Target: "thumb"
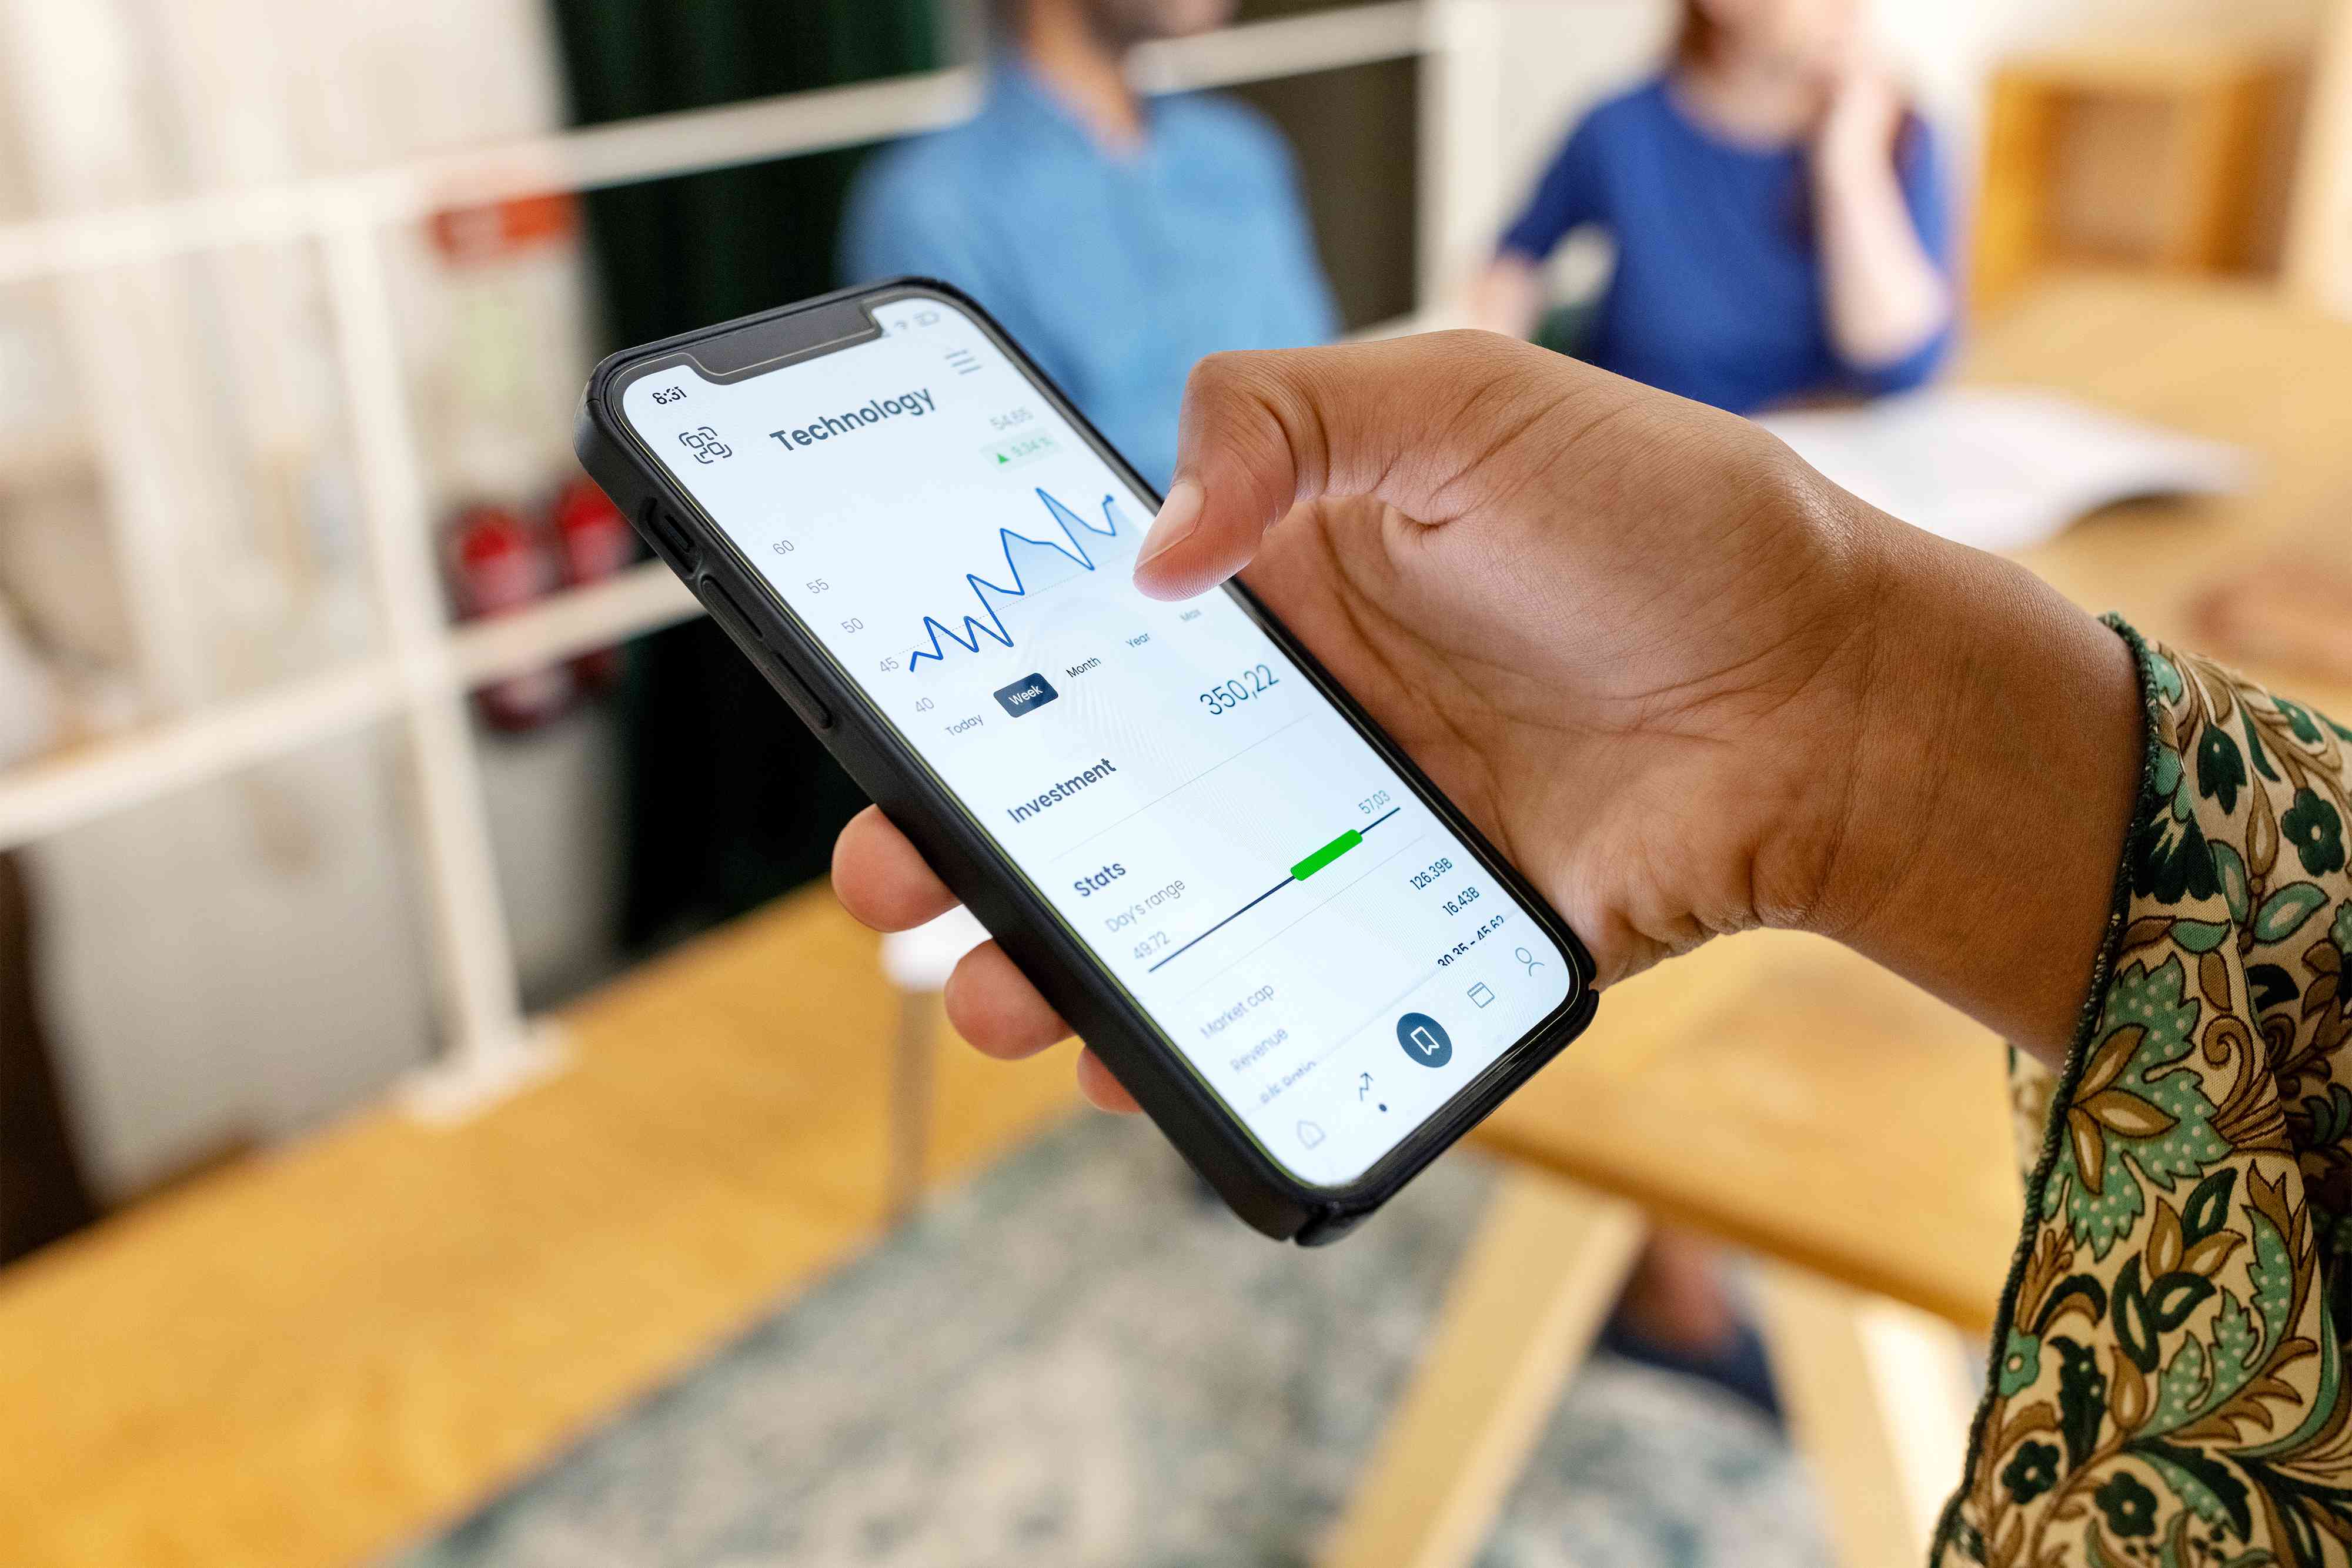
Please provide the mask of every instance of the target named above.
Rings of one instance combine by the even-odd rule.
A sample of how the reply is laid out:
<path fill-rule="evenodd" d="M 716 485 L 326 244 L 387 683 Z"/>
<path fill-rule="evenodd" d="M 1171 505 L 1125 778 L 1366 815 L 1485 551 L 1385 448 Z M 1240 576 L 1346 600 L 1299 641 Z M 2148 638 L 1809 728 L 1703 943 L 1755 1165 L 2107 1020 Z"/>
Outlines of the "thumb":
<path fill-rule="evenodd" d="M 1188 380 L 1181 409 L 1176 475 L 1136 560 L 1135 581 L 1145 594 L 1163 601 L 1193 597 L 1247 566 L 1266 531 L 1300 503 L 1318 498 L 1375 496 L 1425 525 L 1439 525 L 1460 515 L 1540 455 L 1528 449 L 1495 460 L 1519 433 L 1557 407 L 1588 371 L 1570 361 L 1495 334 L 1467 330 L 1326 348 L 1215 354 L 1199 362 Z"/>

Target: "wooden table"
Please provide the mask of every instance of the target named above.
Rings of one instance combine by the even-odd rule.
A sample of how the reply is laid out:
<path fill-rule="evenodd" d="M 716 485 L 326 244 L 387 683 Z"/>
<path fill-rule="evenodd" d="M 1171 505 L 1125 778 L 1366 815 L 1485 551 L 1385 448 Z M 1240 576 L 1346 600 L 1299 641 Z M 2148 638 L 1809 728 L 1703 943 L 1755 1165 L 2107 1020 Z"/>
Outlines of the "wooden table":
<path fill-rule="evenodd" d="M 1804 936 L 1760 932 L 1717 943 L 1610 991 L 1592 1031 L 1491 1118 L 1479 1141 L 1521 1162 L 1458 1279 L 1453 1304 L 1325 1559 L 1336 1568 L 1462 1563 L 1475 1551 L 1543 1416 L 1609 1305 L 1648 1217 L 1679 1221 L 1765 1257 L 1764 1324 L 1794 1424 L 1824 1485 L 1835 1531 L 1853 1563 L 1918 1560 L 1927 1522 L 1958 1476 L 1966 1390 L 1912 1308 L 1970 1331 L 1990 1326 L 2019 1230 L 2021 1194 L 2001 1048 L 1984 1029 L 1842 948 Z M 2259 287 L 2084 277 L 2051 285 L 1979 333 L 1966 359 L 1969 380 L 2051 385 L 2164 424 L 2242 444 L 2263 459 L 2259 486 L 2236 499 L 2113 507 L 2021 559 L 2086 608 L 2122 611 L 2151 636 L 2183 638 L 2194 593 L 2294 539 L 2321 538 L 2352 557 L 2352 326 L 2294 309 Z M 2335 712 L 2352 712 L 2352 693 L 2326 690 L 2290 671 L 2253 672 Z"/>

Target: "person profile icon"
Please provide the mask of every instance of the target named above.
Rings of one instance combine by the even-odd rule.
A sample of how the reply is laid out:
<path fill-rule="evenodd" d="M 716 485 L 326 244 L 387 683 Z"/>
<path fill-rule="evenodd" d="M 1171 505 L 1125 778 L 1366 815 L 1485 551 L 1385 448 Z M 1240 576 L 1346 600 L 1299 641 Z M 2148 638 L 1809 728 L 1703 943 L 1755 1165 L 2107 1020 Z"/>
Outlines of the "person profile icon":
<path fill-rule="evenodd" d="M 1527 974 L 1531 975 L 1547 966 L 1527 947 L 1523 946 L 1515 949 L 1514 956 L 1516 959 L 1525 965 Z"/>

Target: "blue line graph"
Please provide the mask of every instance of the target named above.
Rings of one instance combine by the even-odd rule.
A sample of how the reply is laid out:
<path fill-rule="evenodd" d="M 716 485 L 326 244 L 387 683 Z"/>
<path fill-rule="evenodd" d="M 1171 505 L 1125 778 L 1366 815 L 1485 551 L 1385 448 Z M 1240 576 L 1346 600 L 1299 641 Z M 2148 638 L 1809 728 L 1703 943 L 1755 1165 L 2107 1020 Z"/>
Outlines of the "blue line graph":
<path fill-rule="evenodd" d="M 922 623 L 929 646 L 913 651 L 908 664 L 910 674 L 925 660 L 944 662 L 942 639 L 976 654 L 984 636 L 1009 649 L 1015 645 L 991 595 L 1008 600 L 1026 597 L 1072 579 L 1078 571 L 1092 572 L 1098 567 L 1083 537 L 1118 538 L 1127 524 L 1112 496 L 1103 497 L 1103 523 L 1098 528 L 1041 487 L 1034 492 L 1068 542 L 1034 538 L 1006 528 L 997 530 L 1010 587 L 971 572 L 964 575 L 982 614 L 962 616 L 961 632 L 926 614 Z"/>

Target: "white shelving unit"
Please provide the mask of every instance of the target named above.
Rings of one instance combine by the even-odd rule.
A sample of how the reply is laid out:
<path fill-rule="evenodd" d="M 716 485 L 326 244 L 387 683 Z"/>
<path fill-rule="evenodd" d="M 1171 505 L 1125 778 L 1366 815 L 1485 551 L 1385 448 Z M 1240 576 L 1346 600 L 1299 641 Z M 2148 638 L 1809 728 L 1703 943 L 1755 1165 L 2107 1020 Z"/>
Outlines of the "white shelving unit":
<path fill-rule="evenodd" d="M 467 693 L 473 687 L 697 615 L 699 607 L 657 562 L 501 618 L 453 627 L 446 614 L 383 250 L 387 235 L 442 211 L 554 191 L 583 192 L 859 144 L 940 127 L 971 112 L 981 87 L 971 67 L 659 117 L 434 157 L 358 174 L 247 188 L 0 226 L 0 284 L 72 278 L 121 267 L 289 241 L 315 246 L 324 267 L 381 635 L 381 651 L 227 700 L 205 701 L 162 722 L 0 775 L 0 849 L 19 844 L 391 718 L 402 725 L 446 1054 L 408 1098 L 420 1115 L 448 1119 L 551 1067 L 560 1055 L 523 1015 L 484 814 Z M 1492 33 L 1457 19 L 1470 0 L 1393 0 L 1237 27 L 1146 49 L 1138 74 L 1153 89 L 1219 87 L 1438 53 L 1450 38 L 1486 41 Z M 1449 144 L 1479 145 L 1461 126 L 1495 111 L 1471 87 L 1479 62 L 1423 72 L 1423 170 L 1432 188 L 1442 190 Z M 1433 278 L 1460 218 L 1437 200 L 1423 204 L 1423 277 Z M 138 553 L 121 561 L 130 603 L 171 601 L 173 584 L 138 580 L 169 568 Z M 74 463 L 77 453 L 0 447 L 0 490 L 11 468 Z"/>

